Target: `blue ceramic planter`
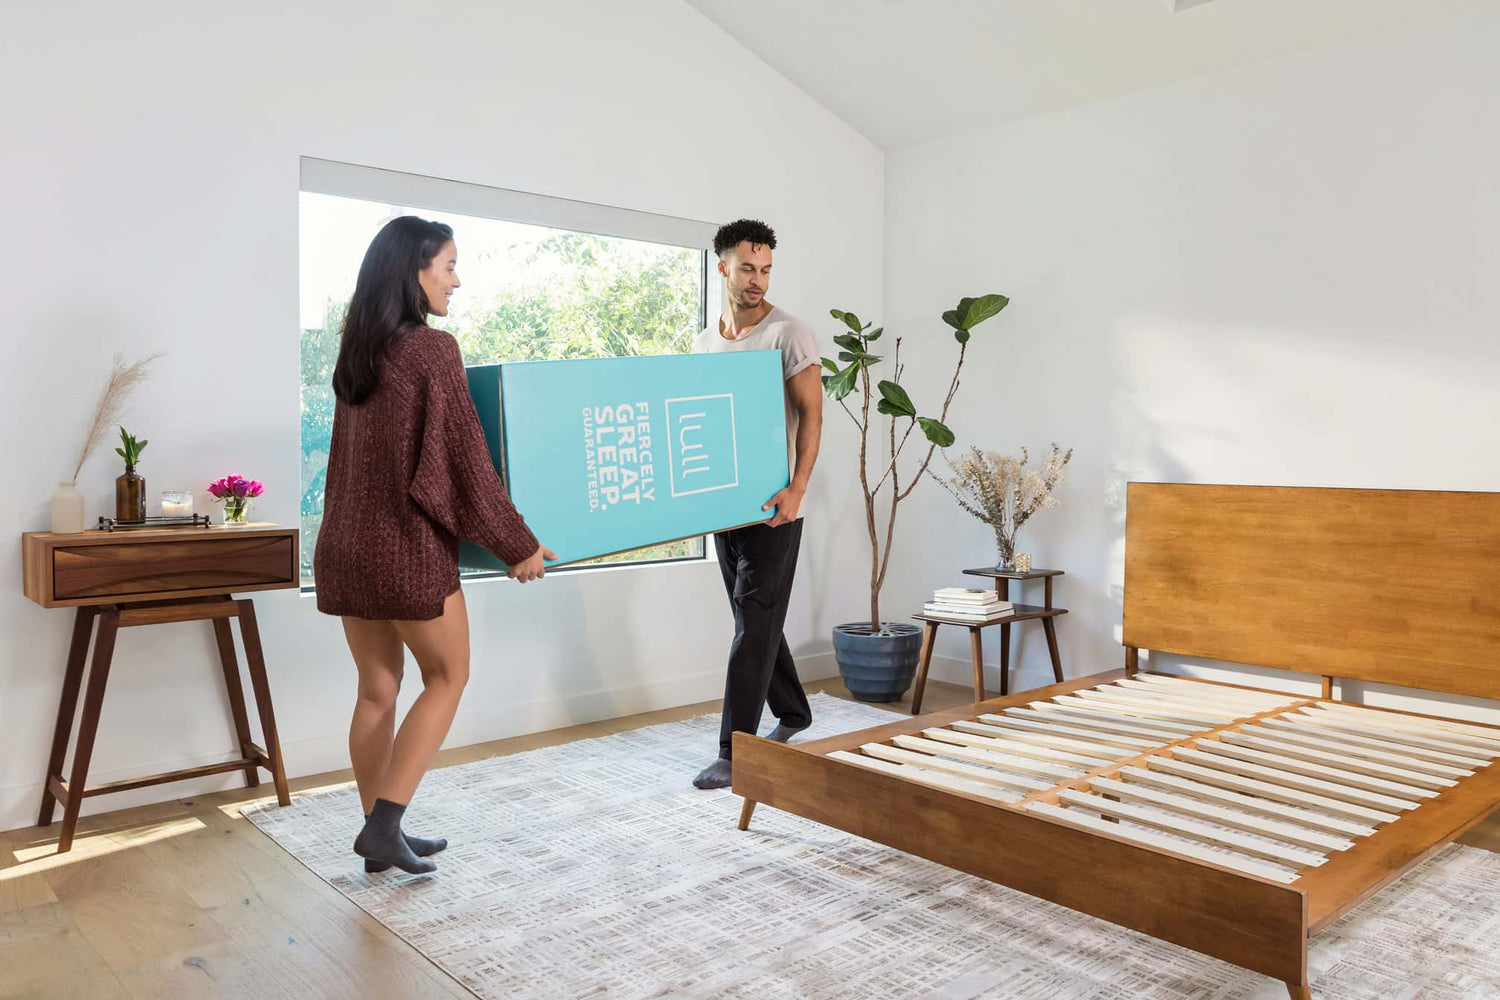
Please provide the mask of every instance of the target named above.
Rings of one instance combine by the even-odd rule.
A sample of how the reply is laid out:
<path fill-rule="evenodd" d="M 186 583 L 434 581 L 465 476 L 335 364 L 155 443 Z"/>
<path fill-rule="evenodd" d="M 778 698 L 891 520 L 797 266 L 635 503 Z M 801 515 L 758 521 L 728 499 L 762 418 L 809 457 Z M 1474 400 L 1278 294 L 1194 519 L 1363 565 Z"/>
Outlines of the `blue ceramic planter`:
<path fill-rule="evenodd" d="M 845 685 L 857 700 L 867 702 L 891 702 L 899 700 L 911 685 L 919 659 L 921 644 L 920 627 L 909 624 L 886 624 L 892 635 L 871 635 L 869 623 L 840 624 L 833 629 L 833 643 L 837 662 Z"/>

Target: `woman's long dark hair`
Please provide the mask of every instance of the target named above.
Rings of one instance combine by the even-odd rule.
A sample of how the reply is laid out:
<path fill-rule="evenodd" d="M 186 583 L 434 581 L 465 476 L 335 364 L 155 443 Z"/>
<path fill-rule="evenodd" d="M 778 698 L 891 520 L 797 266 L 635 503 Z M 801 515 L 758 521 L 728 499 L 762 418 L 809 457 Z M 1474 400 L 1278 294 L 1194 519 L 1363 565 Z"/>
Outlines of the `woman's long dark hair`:
<path fill-rule="evenodd" d="M 352 405 L 363 404 L 378 384 L 379 362 L 393 338 L 404 330 L 425 324 L 430 308 L 417 276 L 453 237 L 450 225 L 404 215 L 388 222 L 375 236 L 365 254 L 343 324 L 339 352 L 333 376 L 333 387 L 337 399 Z"/>

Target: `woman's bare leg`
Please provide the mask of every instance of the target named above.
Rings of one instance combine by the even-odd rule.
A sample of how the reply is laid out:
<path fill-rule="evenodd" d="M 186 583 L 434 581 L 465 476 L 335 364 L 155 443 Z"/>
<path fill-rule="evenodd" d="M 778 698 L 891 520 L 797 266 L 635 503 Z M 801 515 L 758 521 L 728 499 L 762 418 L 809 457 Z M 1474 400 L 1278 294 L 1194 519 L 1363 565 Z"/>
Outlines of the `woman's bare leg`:
<path fill-rule="evenodd" d="M 469 675 L 469 632 L 466 605 L 460 589 L 448 597 L 441 617 L 428 621 L 404 621 L 391 623 L 400 639 L 411 651 L 422 673 L 424 688 L 406 715 L 396 736 L 388 767 L 376 787 L 377 797 L 402 805 L 409 803 L 418 785 L 450 728 Z"/>
<path fill-rule="evenodd" d="M 396 705 L 404 667 L 404 648 L 394 625 L 388 621 L 370 621 L 346 616 L 343 620 L 345 634 L 358 671 L 358 693 L 349 735 L 350 758 L 360 796 L 363 814 L 369 815 L 390 762 L 394 740 Z"/>

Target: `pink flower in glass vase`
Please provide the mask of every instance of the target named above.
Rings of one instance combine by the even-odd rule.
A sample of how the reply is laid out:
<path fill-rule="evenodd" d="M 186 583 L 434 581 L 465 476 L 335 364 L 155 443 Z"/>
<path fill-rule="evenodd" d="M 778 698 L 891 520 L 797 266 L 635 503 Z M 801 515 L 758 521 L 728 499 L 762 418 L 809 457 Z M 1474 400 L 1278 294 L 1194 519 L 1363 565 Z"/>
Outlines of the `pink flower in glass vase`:
<path fill-rule="evenodd" d="M 238 474 L 231 474 L 217 480 L 209 485 L 208 492 L 217 500 L 224 504 L 226 526 L 241 525 L 247 523 L 251 500 L 262 495 L 264 491 L 263 484 L 258 481 L 248 479 Z"/>

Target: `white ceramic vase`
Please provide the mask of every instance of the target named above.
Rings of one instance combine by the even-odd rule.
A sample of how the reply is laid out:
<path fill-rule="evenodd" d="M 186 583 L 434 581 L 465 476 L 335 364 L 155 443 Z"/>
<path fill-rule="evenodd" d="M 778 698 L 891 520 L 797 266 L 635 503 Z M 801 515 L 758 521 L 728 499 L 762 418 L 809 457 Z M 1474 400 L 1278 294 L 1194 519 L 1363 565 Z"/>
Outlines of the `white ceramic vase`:
<path fill-rule="evenodd" d="M 79 533 L 85 530 L 84 499 L 74 483 L 66 481 L 60 483 L 51 501 L 51 530 L 55 533 Z"/>

